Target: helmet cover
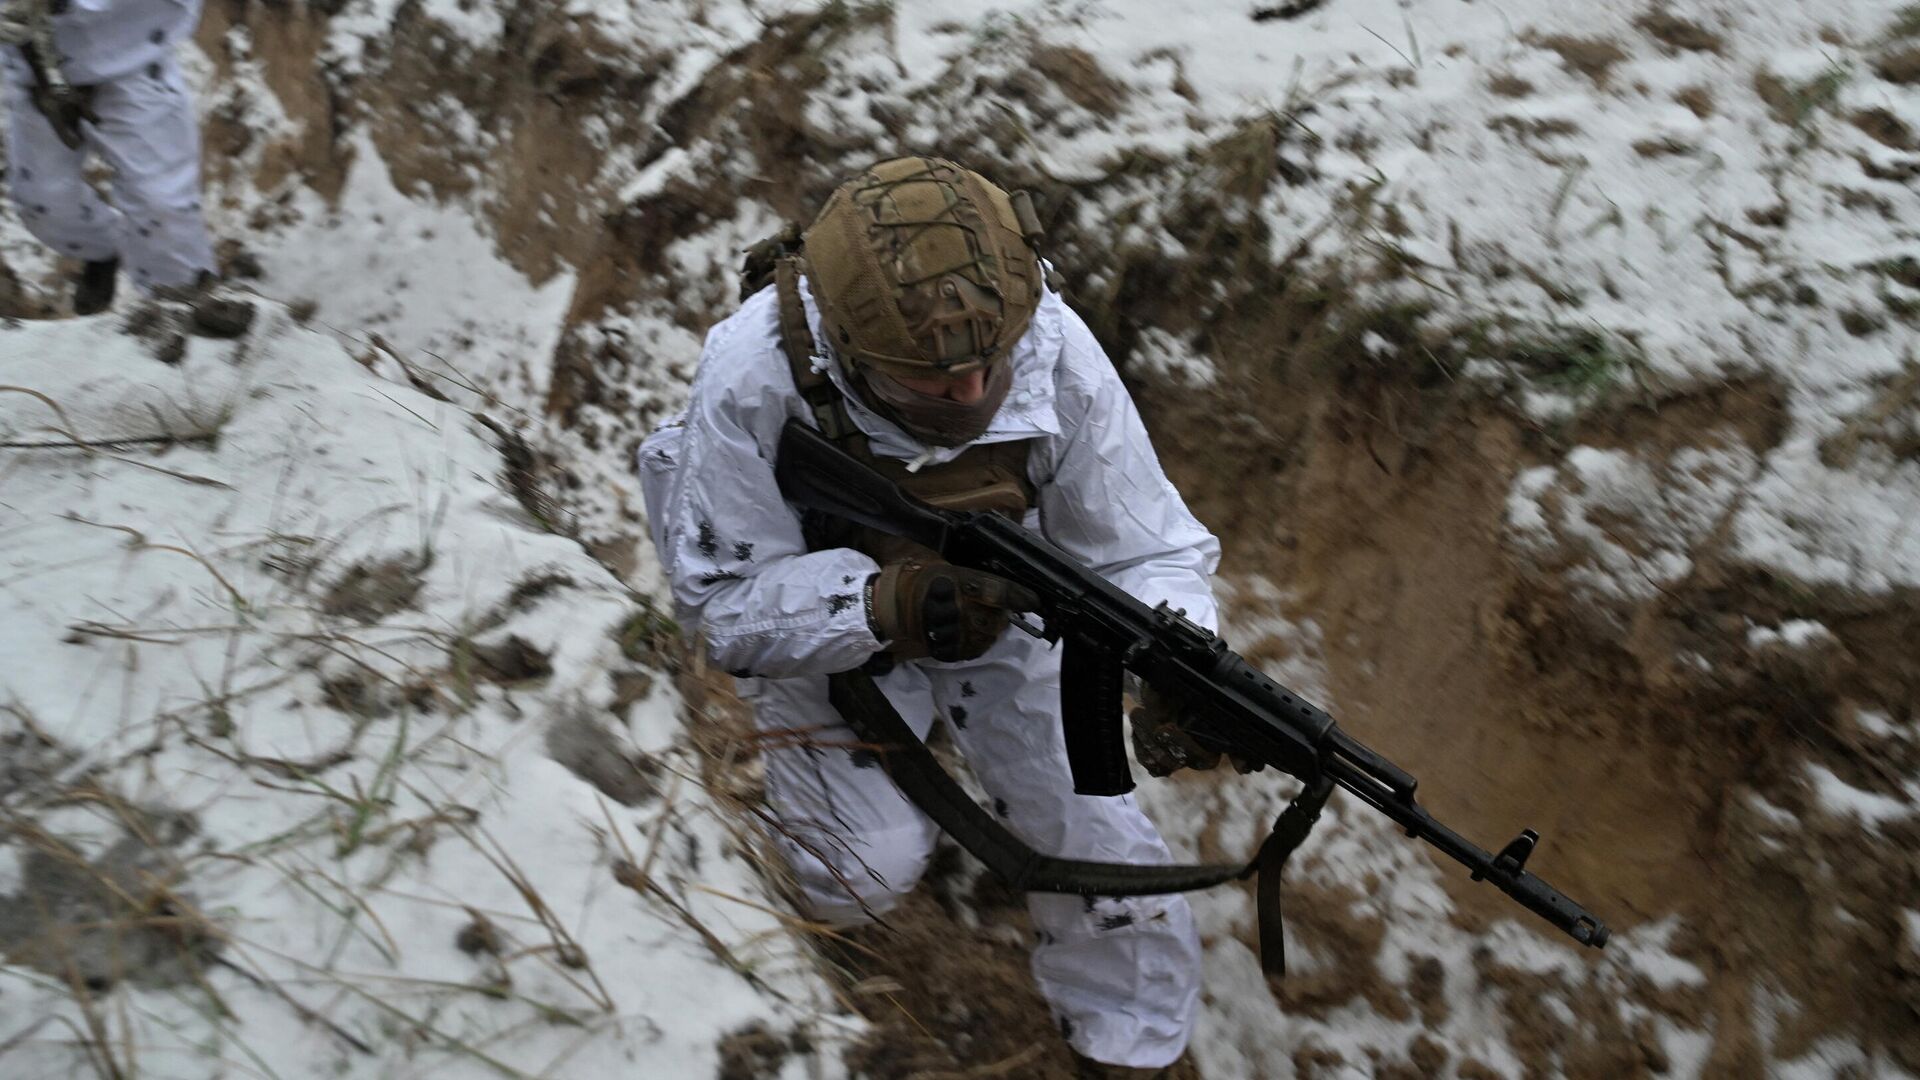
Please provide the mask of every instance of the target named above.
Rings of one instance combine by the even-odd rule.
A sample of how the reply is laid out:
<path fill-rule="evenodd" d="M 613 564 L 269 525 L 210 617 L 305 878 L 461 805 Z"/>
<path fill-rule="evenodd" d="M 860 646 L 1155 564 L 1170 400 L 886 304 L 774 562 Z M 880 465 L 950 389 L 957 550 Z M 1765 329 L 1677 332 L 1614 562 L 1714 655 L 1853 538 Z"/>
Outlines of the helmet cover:
<path fill-rule="evenodd" d="M 857 366 L 913 378 L 960 375 L 1001 362 L 1024 333 L 1039 300 L 1042 281 L 1039 262 L 1008 194 L 980 175 L 943 158 L 907 157 L 878 162 L 837 189 L 803 237 L 808 275 L 832 347 Z"/>

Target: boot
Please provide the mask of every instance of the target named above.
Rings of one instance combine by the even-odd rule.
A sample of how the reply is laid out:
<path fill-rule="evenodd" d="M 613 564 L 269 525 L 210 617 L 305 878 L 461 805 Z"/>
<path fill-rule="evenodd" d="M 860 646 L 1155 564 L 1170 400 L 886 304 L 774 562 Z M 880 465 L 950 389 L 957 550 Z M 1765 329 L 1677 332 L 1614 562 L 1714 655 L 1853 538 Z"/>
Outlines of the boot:
<path fill-rule="evenodd" d="M 102 260 L 86 262 L 76 277 L 72 303 L 74 314 L 83 316 L 93 315 L 105 310 L 110 306 L 115 294 L 119 262 L 116 257 Z"/>
<path fill-rule="evenodd" d="M 253 302 L 234 296 L 210 292 L 191 304 L 195 329 L 206 336 L 217 338 L 234 338 L 243 335 L 251 326 L 255 313 Z"/>
<path fill-rule="evenodd" d="M 190 314 L 193 331 L 204 336 L 216 338 L 234 338 L 243 335 L 250 327 L 255 314 L 254 304 L 224 287 L 224 283 L 212 271 L 202 270 L 192 285 L 157 289 L 154 295 L 162 299 L 185 303 Z"/>
<path fill-rule="evenodd" d="M 1157 1068 L 1128 1067 L 1097 1062 L 1082 1056 L 1076 1052 L 1074 1056 L 1077 1080 L 1202 1080 L 1190 1056 L 1184 1053 L 1168 1066 Z"/>

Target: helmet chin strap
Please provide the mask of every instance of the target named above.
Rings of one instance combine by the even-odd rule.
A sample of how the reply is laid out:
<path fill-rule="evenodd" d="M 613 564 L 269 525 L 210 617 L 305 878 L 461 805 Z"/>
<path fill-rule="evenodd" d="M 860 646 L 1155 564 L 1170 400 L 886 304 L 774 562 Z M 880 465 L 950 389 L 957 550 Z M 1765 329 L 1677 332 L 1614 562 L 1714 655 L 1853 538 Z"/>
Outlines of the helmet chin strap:
<path fill-rule="evenodd" d="M 1012 364 L 1003 358 L 988 364 L 984 395 L 976 402 L 962 403 L 950 398 L 919 393 L 894 381 L 878 369 L 856 362 L 849 365 L 852 385 L 866 404 L 910 434 L 936 447 L 959 447 L 982 436 L 1010 392 L 1012 380 Z"/>

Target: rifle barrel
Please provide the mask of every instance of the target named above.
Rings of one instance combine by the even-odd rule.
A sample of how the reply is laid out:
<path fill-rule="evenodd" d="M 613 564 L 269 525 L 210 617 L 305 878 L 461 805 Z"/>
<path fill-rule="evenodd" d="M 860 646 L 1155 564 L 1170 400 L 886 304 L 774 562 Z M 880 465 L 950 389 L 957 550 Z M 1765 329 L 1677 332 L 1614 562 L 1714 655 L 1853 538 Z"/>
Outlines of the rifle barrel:
<path fill-rule="evenodd" d="M 1326 770 L 1336 783 L 1404 828 L 1408 836 L 1426 841 L 1445 855 L 1468 868 L 1475 880 L 1487 879 L 1516 901 L 1584 945 L 1603 948 L 1611 931 L 1593 915 L 1545 881 L 1524 869 L 1525 858 L 1537 837 L 1529 830 L 1523 833 L 1524 849 L 1516 859 L 1505 852 L 1497 857 L 1439 822 L 1409 796 L 1402 799 L 1373 775 L 1337 753 L 1328 760 Z"/>

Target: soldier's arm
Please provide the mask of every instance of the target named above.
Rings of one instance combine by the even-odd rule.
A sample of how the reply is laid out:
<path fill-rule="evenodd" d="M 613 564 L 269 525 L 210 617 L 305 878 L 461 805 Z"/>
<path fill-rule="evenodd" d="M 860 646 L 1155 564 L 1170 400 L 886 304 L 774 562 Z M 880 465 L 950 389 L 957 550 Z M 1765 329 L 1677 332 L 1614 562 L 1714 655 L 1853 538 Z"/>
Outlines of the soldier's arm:
<path fill-rule="evenodd" d="M 870 557 L 847 548 L 807 552 L 797 514 L 783 499 L 774 480 L 773 461 L 780 425 L 801 411 L 794 396 L 766 379 L 787 376 L 783 365 L 754 364 L 752 350 L 777 347 L 761 339 L 749 314 L 744 327 L 725 327 L 710 337 L 693 390 L 675 472 L 664 508 L 662 560 L 682 622 L 703 632 L 712 661 L 737 676 L 781 677 L 831 673 L 859 666 L 881 647 L 868 627 L 864 601 L 866 582 L 880 569 Z"/>
<path fill-rule="evenodd" d="M 1218 617 L 1210 580 L 1220 558 L 1219 542 L 1191 513 L 1163 471 L 1138 412 L 1106 355 L 1082 320 L 1054 296 L 1048 302 L 1061 304 L 1065 346 L 1056 375 L 1057 404 L 1063 429 L 1039 495 L 1043 532 L 1056 544 L 1087 562 L 1106 578 L 1149 605 L 1165 601 L 1202 626 L 1215 629 Z"/>

